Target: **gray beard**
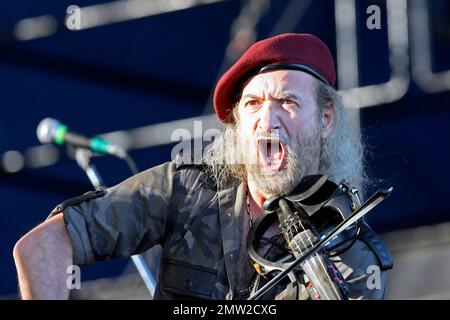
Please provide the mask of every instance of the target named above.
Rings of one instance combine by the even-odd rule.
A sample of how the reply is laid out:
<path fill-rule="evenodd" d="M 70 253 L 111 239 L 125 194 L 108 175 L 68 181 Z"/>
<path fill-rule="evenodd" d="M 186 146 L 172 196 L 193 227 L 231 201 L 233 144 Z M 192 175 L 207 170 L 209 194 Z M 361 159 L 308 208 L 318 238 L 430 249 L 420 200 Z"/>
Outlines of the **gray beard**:
<path fill-rule="evenodd" d="M 320 154 L 320 136 L 318 130 L 315 130 L 311 136 L 302 136 L 298 135 L 291 140 L 286 140 L 286 162 L 284 168 L 279 171 L 272 170 L 270 171 L 263 168 L 259 162 L 253 163 L 246 161 L 245 166 L 249 180 L 252 180 L 258 190 L 268 196 L 286 194 L 293 190 L 299 184 L 303 177 L 309 174 L 313 174 L 314 164 L 319 160 Z M 251 146 L 255 147 L 256 143 L 254 141 Z M 240 150 L 249 150 L 247 147 Z M 248 144 L 243 141 L 244 145 Z"/>

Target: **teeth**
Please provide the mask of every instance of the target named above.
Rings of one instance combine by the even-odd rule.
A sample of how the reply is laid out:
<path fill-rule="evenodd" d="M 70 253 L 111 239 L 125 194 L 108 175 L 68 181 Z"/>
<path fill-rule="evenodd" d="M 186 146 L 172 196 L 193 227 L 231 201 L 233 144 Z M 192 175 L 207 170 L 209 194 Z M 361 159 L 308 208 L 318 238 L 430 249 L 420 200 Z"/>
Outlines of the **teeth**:
<path fill-rule="evenodd" d="M 261 139 L 259 142 L 261 153 L 263 153 L 267 158 L 271 158 L 271 156 L 281 151 L 280 148 L 280 141 L 278 140 L 270 139 L 272 140 Z"/>
<path fill-rule="evenodd" d="M 280 139 L 275 138 L 271 138 L 265 137 L 266 138 L 261 138 L 257 140 L 259 152 L 258 150 L 258 158 L 260 163 L 263 168 L 270 169 L 280 170 L 283 164 L 284 146 Z"/>

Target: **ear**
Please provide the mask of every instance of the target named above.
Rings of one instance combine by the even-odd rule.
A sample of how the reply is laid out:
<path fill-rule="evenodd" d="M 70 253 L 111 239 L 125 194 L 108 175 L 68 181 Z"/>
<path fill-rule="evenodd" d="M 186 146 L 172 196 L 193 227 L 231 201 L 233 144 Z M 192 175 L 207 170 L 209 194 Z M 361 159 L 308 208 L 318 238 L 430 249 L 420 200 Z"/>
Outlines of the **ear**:
<path fill-rule="evenodd" d="M 328 137 L 331 133 L 333 129 L 335 121 L 335 107 L 333 102 L 331 101 L 330 101 L 326 103 L 322 112 L 321 123 L 322 130 L 321 131 L 321 138 L 324 139 L 328 138 Z"/>

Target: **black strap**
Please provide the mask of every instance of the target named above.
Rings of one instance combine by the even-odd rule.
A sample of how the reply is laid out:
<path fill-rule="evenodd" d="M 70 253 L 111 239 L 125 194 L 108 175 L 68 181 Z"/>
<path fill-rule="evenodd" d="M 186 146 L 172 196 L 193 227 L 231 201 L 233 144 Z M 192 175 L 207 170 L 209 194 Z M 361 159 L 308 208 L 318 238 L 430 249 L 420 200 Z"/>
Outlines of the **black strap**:
<path fill-rule="evenodd" d="M 361 226 L 361 230 L 359 234 L 358 239 L 362 240 L 365 244 L 371 248 L 371 249 L 376 255 L 379 261 L 382 270 L 388 270 L 393 268 L 393 260 L 391 255 L 388 249 L 381 238 L 372 230 L 366 222 L 363 222 Z"/>
<path fill-rule="evenodd" d="M 64 201 L 55 207 L 47 218 L 47 220 L 56 215 L 64 211 L 67 207 L 76 205 L 83 202 L 93 199 L 97 198 L 102 197 L 107 193 L 105 189 L 101 188 L 99 188 L 94 191 L 90 191 L 85 193 L 84 194 Z"/>
<path fill-rule="evenodd" d="M 278 70 L 297 70 L 305 72 L 311 75 L 328 85 L 330 85 L 324 76 L 319 72 L 313 68 L 309 66 L 304 64 L 284 63 L 280 63 L 278 64 L 273 64 L 267 65 L 261 68 L 258 73 L 262 73 L 267 72 Z"/>

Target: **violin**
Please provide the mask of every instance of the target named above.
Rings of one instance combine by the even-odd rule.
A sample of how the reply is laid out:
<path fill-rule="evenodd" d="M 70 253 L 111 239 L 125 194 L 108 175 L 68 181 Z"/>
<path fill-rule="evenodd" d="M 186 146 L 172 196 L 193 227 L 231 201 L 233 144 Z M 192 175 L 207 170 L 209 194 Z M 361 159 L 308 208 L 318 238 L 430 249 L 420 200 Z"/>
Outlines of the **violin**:
<path fill-rule="evenodd" d="M 255 222 L 250 229 L 247 239 L 247 251 L 259 275 L 264 277 L 273 276 L 273 278 L 250 296 L 249 300 L 257 299 L 287 276 L 291 282 L 304 284 L 311 298 L 318 300 L 340 300 L 347 299 L 348 292 L 344 279 L 330 259 L 331 255 L 337 255 L 349 249 L 357 239 L 364 216 L 390 194 L 394 188 L 376 191 L 366 202 L 362 203 L 357 189 L 348 182 L 344 180 L 337 184 L 330 180 L 327 175 L 311 175 L 303 178 L 297 187 L 287 194 L 274 196 L 266 200 L 263 205 L 264 212 Z M 256 249 L 261 241 L 263 234 L 273 223 L 278 223 L 283 235 L 288 254 L 276 261 L 271 261 L 259 255 Z"/>

